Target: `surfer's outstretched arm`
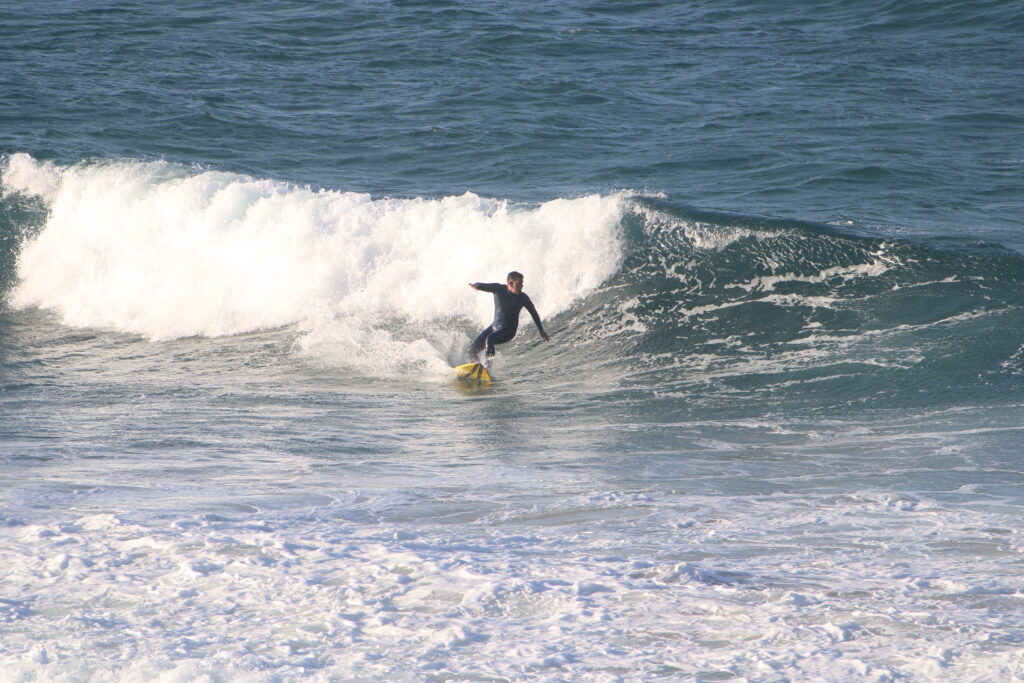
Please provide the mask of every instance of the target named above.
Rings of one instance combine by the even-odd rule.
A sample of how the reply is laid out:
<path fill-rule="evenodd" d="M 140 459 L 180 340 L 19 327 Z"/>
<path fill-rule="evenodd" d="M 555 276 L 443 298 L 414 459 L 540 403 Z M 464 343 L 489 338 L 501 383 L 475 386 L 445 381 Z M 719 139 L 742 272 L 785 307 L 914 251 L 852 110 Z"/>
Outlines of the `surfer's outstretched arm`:
<path fill-rule="evenodd" d="M 469 283 L 469 286 L 475 290 L 495 293 L 505 289 L 507 287 L 499 283 L 486 283 L 478 282 L 476 283 Z"/>

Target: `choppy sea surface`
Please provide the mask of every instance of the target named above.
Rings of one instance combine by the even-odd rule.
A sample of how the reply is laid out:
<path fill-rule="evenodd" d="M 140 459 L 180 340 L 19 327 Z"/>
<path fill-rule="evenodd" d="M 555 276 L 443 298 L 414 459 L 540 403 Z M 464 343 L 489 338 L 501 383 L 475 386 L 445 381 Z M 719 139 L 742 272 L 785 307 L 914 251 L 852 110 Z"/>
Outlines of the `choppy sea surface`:
<path fill-rule="evenodd" d="M 105 2 L 15 2 L 0 5 L 0 564 L 0 672 L 10 681 L 1010 681 L 1024 678 L 1024 5 L 1006 1 L 652 2 Z M 544 344 L 525 315 L 516 340 L 500 348 L 490 388 L 455 384 L 450 370 L 492 314 L 492 300 L 465 283 L 498 280 L 519 269 L 553 339 Z"/>

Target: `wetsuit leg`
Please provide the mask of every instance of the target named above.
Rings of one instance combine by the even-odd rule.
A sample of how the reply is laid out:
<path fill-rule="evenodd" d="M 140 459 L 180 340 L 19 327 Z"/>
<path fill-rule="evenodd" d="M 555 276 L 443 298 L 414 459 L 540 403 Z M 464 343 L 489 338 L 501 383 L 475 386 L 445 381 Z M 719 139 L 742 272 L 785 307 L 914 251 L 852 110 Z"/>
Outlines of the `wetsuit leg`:
<path fill-rule="evenodd" d="M 493 332 L 492 326 L 488 326 L 474 339 L 469 348 L 469 354 L 472 361 L 477 363 L 479 360 L 479 354 L 487 345 L 487 339 Z"/>
<path fill-rule="evenodd" d="M 486 346 L 487 350 L 486 355 L 489 358 L 495 355 L 495 345 L 505 343 L 514 338 L 516 331 L 505 329 L 497 332 L 493 332 L 486 337 Z"/>

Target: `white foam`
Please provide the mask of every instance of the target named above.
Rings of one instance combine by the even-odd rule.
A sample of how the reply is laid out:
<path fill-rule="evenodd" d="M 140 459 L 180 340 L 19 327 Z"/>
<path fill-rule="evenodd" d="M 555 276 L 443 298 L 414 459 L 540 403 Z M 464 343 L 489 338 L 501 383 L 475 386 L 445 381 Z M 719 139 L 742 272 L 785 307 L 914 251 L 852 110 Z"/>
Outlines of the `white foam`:
<path fill-rule="evenodd" d="M 695 249 L 710 251 L 720 251 L 739 240 L 749 238 L 762 239 L 777 236 L 774 232 L 757 233 L 741 227 L 711 224 L 698 221 L 682 221 L 664 212 L 643 207 L 633 209 L 644 218 L 644 222 L 649 231 L 661 231 L 671 234 L 680 233 Z"/>
<path fill-rule="evenodd" d="M 53 163 L 37 161 L 27 154 L 23 153 L 15 153 L 6 158 L 2 174 L 0 174 L 0 196 L 6 197 L 17 193 L 49 200 L 55 195 L 59 186 L 61 173 Z"/>
<path fill-rule="evenodd" d="M 752 292 L 770 291 L 775 289 L 776 285 L 787 282 L 821 283 L 835 279 L 846 281 L 864 277 L 876 277 L 883 274 L 890 269 L 892 263 L 889 259 L 881 257 L 881 254 L 874 254 L 874 258 L 868 263 L 856 264 L 848 266 L 837 266 L 823 269 L 815 275 L 800 275 L 789 273 L 757 277 L 745 283 L 737 283 L 733 286 Z"/>
<path fill-rule="evenodd" d="M 131 520 L 127 513 L 93 515 L 0 528 L 5 572 L 0 610 L 0 667 L 15 680 L 408 680 L 438 679 L 618 680 L 624 671 L 639 679 L 687 677 L 762 680 L 1009 680 L 1024 674 L 1019 611 L 1019 511 L 995 512 L 945 504 L 912 495 L 868 491 L 829 495 L 706 497 L 665 492 L 592 491 L 516 505 L 454 529 L 442 519 L 357 525 L 334 516 L 358 502 L 351 496 L 332 509 L 281 517 L 205 515 Z"/>
<path fill-rule="evenodd" d="M 22 246 L 13 304 L 54 310 L 67 325 L 116 329 L 154 339 L 226 335 L 297 324 L 306 332 L 302 348 L 313 355 L 331 350 L 330 360 L 343 361 L 371 372 L 393 371 L 408 365 L 429 369 L 443 364 L 444 346 L 453 343 L 452 318 L 486 323 L 491 313 L 491 299 L 467 288 L 470 281 L 500 281 L 513 268 L 526 274 L 526 289 L 545 318 L 553 317 L 614 273 L 621 258 L 619 224 L 627 194 L 558 199 L 531 207 L 470 194 L 434 199 L 375 199 L 365 194 L 308 188 L 221 172 L 195 170 L 160 162 L 121 161 L 58 167 L 20 154 L 9 157 L 3 177 L 4 191 L 35 195 L 48 202 L 50 213 L 42 232 Z"/>

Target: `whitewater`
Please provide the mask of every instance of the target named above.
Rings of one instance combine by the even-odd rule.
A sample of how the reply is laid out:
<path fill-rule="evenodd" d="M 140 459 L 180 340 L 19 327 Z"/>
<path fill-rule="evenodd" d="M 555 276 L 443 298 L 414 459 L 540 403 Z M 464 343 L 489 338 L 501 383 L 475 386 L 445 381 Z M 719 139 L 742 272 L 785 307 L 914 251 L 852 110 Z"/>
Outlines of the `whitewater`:
<path fill-rule="evenodd" d="M 155 162 L 86 163 L 64 168 L 15 154 L 2 175 L 7 201 L 39 208 L 37 226 L 23 242 L 10 303 L 5 393 L 6 543 L 5 651 L 18 677 L 104 679 L 428 678 L 772 678 L 1012 677 L 1019 674 L 1019 482 L 1005 481 L 1020 433 L 1012 389 L 1024 368 L 1009 344 L 995 344 L 988 359 L 974 335 L 1007 315 L 1019 319 L 1023 259 L 1007 252 L 967 253 L 784 226 L 715 226 L 676 216 L 657 199 L 622 193 L 521 206 L 471 195 L 437 199 L 385 200 Z M 462 392 L 449 373 L 490 308 L 464 286 L 477 273 L 503 272 L 509 242 L 560 342 L 545 348 L 529 339 L 496 366 L 501 382 L 489 393 Z M 980 355 L 962 387 L 980 371 L 1006 407 L 981 411 L 922 393 L 949 373 L 914 379 L 961 342 Z M 921 303 L 953 287 L 959 304 L 938 314 Z M 970 284 L 998 267 L 1009 269 L 1015 282 Z M 878 324 L 894 297 L 902 297 L 900 319 Z M 799 242 L 832 250 L 817 267 Z M 749 322 L 765 306 L 776 309 L 759 330 Z M 54 400 L 68 408 L 57 413 L 37 409 Z"/>
<path fill-rule="evenodd" d="M 1013 2 L 822 2 L 812 9 L 765 3 L 349 3 L 319 7 L 261 0 L 245 5 L 86 1 L 43 10 L 21 1 L 0 11 L 0 247 L 0 680 L 17 681 L 211 683 L 309 681 L 1024 681 L 1024 401 L 1024 188 L 1020 75 L 1024 18 Z M 460 385 L 450 371 L 492 316 L 492 300 L 466 283 L 499 281 L 518 269 L 552 339 L 544 343 L 528 319 L 495 359 L 493 386 Z"/>
<path fill-rule="evenodd" d="M 477 311 L 475 318 L 488 319 L 488 302 L 467 292 L 465 283 L 486 274 L 531 267 L 531 287 L 555 315 L 611 275 L 621 257 L 616 235 L 622 196 L 556 200 L 528 208 L 470 194 L 436 200 L 371 199 L 370 195 L 305 188 L 216 172 L 192 172 L 163 163 L 123 162 L 61 169 L 15 154 L 4 173 L 5 190 L 44 200 L 50 209 L 45 230 L 19 253 L 20 281 L 11 298 L 14 305 L 56 310 L 70 326 L 107 328 L 157 339 L 197 336 L 215 337 L 300 324 L 309 329 L 302 343 L 352 364 L 372 367 L 376 372 L 419 365 L 437 372 L 440 355 L 401 340 L 402 328 L 429 325 L 437 344 L 451 346 L 444 324 L 431 323 L 459 311 Z M 584 259 L 574 251 L 578 244 L 591 245 Z"/>

